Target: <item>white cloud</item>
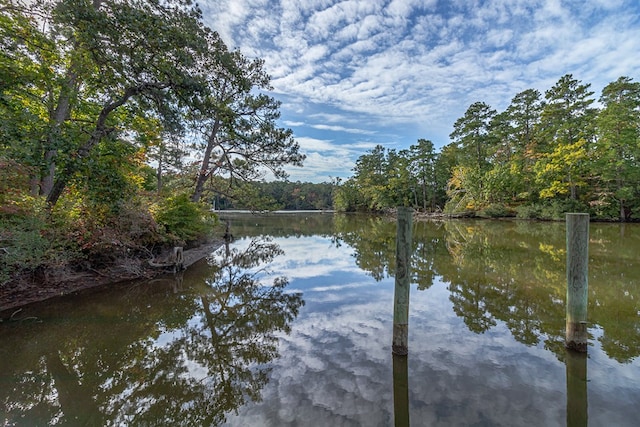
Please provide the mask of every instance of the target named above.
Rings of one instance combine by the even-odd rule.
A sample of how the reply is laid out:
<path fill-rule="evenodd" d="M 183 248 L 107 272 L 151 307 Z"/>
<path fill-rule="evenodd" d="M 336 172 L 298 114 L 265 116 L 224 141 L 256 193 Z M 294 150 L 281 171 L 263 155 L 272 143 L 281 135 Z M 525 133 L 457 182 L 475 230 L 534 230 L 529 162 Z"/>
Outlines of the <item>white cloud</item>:
<path fill-rule="evenodd" d="M 282 122 L 284 125 L 289 127 L 302 126 L 306 123 L 298 121 L 292 121 L 286 120 Z"/>
<path fill-rule="evenodd" d="M 362 129 L 347 128 L 342 126 L 330 125 L 315 124 L 309 126 L 315 129 L 346 132 L 349 133 L 360 134 L 371 135 L 377 132 L 373 131 Z"/>
<path fill-rule="evenodd" d="M 535 88 L 544 92 L 564 74 L 573 73 L 575 78 L 592 84 L 597 96 L 600 89 L 621 75 L 639 79 L 640 57 L 637 53 L 640 26 L 635 18 L 640 12 L 640 4 L 633 0 L 566 2 L 558 0 L 488 0 L 484 2 L 399 0 L 317 0 L 301 2 L 294 0 L 222 0 L 205 2 L 204 9 L 208 21 L 231 46 L 237 46 L 247 54 L 264 58 L 266 71 L 272 76 L 273 94 L 286 100 L 283 107 L 294 116 L 283 118 L 294 126 L 297 135 L 315 138 L 320 131 L 344 135 L 331 135 L 336 144 L 352 142 L 357 135 L 366 135 L 383 144 L 387 138 L 383 129 L 400 136 L 400 142 L 409 145 L 418 137 L 430 138 L 438 146 L 445 144 L 454 122 L 472 102 L 484 101 L 496 108 L 504 108 L 515 94 L 525 89 Z"/>
<path fill-rule="evenodd" d="M 295 168 L 291 167 L 286 169 L 289 174 L 289 181 L 316 182 L 329 182 L 331 178 L 339 177 L 344 178 L 350 176 L 350 172 L 356 164 L 350 157 L 339 154 L 345 150 L 339 149 L 334 154 L 311 152 L 306 153 L 307 157 L 302 168 Z"/>
<path fill-rule="evenodd" d="M 300 145 L 303 151 L 314 151 L 318 152 L 329 151 L 333 151 L 337 150 L 341 146 L 333 144 L 331 140 L 324 140 L 307 137 L 297 137 L 296 140 Z"/>

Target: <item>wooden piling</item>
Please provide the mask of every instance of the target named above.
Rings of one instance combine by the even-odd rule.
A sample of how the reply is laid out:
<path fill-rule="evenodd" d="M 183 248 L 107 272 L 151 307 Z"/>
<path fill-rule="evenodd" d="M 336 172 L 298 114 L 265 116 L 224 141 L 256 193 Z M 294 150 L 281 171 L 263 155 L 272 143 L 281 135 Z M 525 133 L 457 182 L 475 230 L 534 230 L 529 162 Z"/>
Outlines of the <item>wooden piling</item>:
<path fill-rule="evenodd" d="M 566 323 L 566 333 L 565 346 L 569 349 L 581 352 L 587 352 L 587 311 L 588 289 L 588 255 L 589 233 L 589 215 L 582 213 L 566 213 L 566 230 L 567 262 L 566 268 L 567 282 Z"/>
<path fill-rule="evenodd" d="M 408 355 L 408 321 L 409 305 L 410 283 L 410 268 L 412 237 L 412 219 L 413 211 L 411 208 L 399 207 L 397 211 L 396 263 L 394 299 L 393 335 L 392 352 L 397 355 Z"/>

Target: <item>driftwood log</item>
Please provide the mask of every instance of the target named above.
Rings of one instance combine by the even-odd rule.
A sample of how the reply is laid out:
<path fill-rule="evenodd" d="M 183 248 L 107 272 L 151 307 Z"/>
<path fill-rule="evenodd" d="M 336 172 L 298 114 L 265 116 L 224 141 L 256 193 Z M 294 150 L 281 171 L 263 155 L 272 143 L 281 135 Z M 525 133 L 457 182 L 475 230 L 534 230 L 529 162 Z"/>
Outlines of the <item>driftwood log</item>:
<path fill-rule="evenodd" d="M 174 272 L 183 270 L 185 268 L 184 266 L 183 247 L 174 247 L 172 251 L 161 256 L 157 257 L 152 260 L 149 260 L 149 265 L 153 267 L 160 268 L 171 268 Z"/>

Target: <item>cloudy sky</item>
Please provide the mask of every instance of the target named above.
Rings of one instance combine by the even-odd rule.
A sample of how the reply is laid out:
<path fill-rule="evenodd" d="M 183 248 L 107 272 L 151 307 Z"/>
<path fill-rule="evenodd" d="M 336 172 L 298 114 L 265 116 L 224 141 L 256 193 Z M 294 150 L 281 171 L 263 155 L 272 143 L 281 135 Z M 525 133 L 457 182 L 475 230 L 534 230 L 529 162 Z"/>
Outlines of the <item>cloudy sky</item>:
<path fill-rule="evenodd" d="M 546 91 L 566 73 L 585 83 L 589 83 L 597 99 L 603 86 L 623 75 L 640 81 L 640 3 L 636 0 L 256 0 L 206 0 L 200 2 L 207 25 L 219 32 L 229 47 L 240 49 L 246 56 L 264 59 L 266 71 L 272 76 L 273 96 L 283 102 L 281 125 L 292 129 L 307 158 L 304 168 L 290 169 L 291 180 L 322 182 L 334 177 L 349 177 L 356 158 L 378 144 L 395 149 L 407 148 L 419 138 L 430 139 L 437 148 L 448 143 L 453 124 L 473 102 L 484 101 L 499 111 L 506 108 L 515 94 L 530 88 Z"/>

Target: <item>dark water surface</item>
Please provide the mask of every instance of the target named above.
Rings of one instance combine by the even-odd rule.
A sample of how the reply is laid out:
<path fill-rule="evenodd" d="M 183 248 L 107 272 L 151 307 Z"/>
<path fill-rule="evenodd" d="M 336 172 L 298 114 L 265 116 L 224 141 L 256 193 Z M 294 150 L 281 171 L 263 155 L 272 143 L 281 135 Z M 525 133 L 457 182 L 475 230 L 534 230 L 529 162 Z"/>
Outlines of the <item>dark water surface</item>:
<path fill-rule="evenodd" d="M 306 213 L 264 216 L 236 215 L 229 219 L 236 241 L 181 274 L 143 283 L 123 285 L 63 298 L 28 307 L 0 324 L 0 425 L 90 425 L 389 426 L 398 421 L 417 426 L 638 426 L 640 409 L 640 225 L 591 224 L 589 286 L 589 356 L 577 356 L 564 350 L 565 305 L 565 224 L 504 221 L 458 221 L 414 224 L 408 359 L 391 357 L 396 223 L 379 218 Z"/>

